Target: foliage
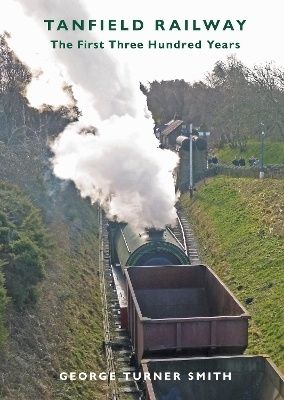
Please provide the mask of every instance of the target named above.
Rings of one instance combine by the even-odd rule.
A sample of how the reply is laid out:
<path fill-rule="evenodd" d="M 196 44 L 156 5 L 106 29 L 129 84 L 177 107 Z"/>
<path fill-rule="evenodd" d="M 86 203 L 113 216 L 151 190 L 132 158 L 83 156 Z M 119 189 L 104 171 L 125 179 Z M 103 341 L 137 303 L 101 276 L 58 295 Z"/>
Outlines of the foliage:
<path fill-rule="evenodd" d="M 4 261 L 0 260 L 0 348 L 2 347 L 5 341 L 7 333 L 4 325 L 5 317 L 5 308 L 8 301 L 7 295 L 6 294 L 6 290 L 4 286 L 4 278 L 2 273 L 1 270 L 5 263 Z M 1 244 L 1 240 L 0 238 L 0 242 Z"/>
<path fill-rule="evenodd" d="M 160 123 L 165 123 L 173 119 L 175 114 L 182 115 L 185 99 L 185 94 L 188 88 L 188 84 L 184 80 L 164 81 L 159 82 L 155 80 L 149 84 L 148 90 L 145 86 L 140 87 L 143 93 L 147 95 L 147 102 L 149 110 L 151 111 L 155 120 Z"/>
<path fill-rule="evenodd" d="M 44 260 L 41 255 L 42 251 L 34 242 L 27 238 L 23 238 L 16 241 L 11 244 L 11 252 L 9 255 L 9 266 L 5 268 L 5 272 L 6 286 L 9 294 L 17 305 L 21 306 L 26 303 L 33 303 L 37 296 L 36 295 L 35 285 L 43 279 L 44 275 Z"/>
<path fill-rule="evenodd" d="M 61 107 L 54 109 L 48 105 L 43 105 L 39 110 L 31 107 L 25 95 L 27 86 L 31 80 L 31 75 L 26 66 L 21 63 L 13 52 L 9 48 L 6 42 L 6 34 L 0 36 L 0 160 L 0 179 L 19 185 L 24 192 L 29 194 L 34 203 L 41 208 L 49 199 L 48 195 L 54 180 L 47 182 L 46 178 L 51 169 L 50 162 L 51 153 L 48 146 L 48 142 L 56 137 L 69 123 L 77 120 L 81 114 L 76 105 L 71 86 L 64 89 L 69 93 L 71 107 Z"/>
<path fill-rule="evenodd" d="M 62 371 L 104 371 L 106 367 L 102 343 L 104 335 L 101 313 L 101 297 L 99 279 L 97 274 L 98 258 L 98 234 L 96 206 L 91 206 L 90 201 L 81 199 L 73 184 L 69 183 L 56 196 L 56 200 L 52 204 L 48 221 L 49 229 L 53 244 L 48 250 L 49 257 L 46 263 L 45 279 L 37 286 L 39 295 L 36 307 L 26 307 L 20 311 L 10 303 L 7 308 L 7 326 L 9 333 L 6 346 L 0 353 L 0 373 L 3 378 L 0 382 L 1 400 L 27 399 L 31 400 L 46 399 L 82 399 L 86 400 L 107 398 L 107 381 L 92 380 L 86 385 L 82 385 L 82 381 L 61 381 L 58 374 Z M 29 374 L 23 374 L 23 367 L 28 368 Z M 25 218 L 22 223 L 23 226 L 29 219 Z"/>
<path fill-rule="evenodd" d="M 220 128 L 220 132 L 225 135 L 232 148 L 240 147 L 244 149 L 248 138 L 259 134 L 262 128 L 262 123 L 269 136 L 275 140 L 284 140 L 283 126 L 284 122 L 283 116 L 284 98 L 284 71 L 270 63 L 264 65 L 256 66 L 250 69 L 247 67 L 234 56 L 229 56 L 226 62 L 217 62 L 212 73 L 207 75 L 207 82 L 213 88 L 221 92 L 221 100 L 218 105 L 213 123 Z"/>
<path fill-rule="evenodd" d="M 47 147 L 47 141 L 57 136 L 69 123 L 77 120 L 81 116 L 74 99 L 71 107 L 61 107 L 55 110 L 47 104 L 39 110 L 32 108 L 25 97 L 25 90 L 32 76 L 7 46 L 4 36 L 0 36 L 0 174 L 0 268 L 4 269 L 0 277 L 0 346 L 4 341 L 6 332 L 3 326 L 5 308 L 6 312 L 7 345 L 0 352 L 0 373 L 2 377 L 0 384 L 0 397 L 7 400 L 27 398 L 34 400 L 46 398 L 80 398 L 84 399 L 103 398 L 106 394 L 106 383 L 95 381 L 82 386 L 81 382 L 61 382 L 58 377 L 58 371 L 81 370 L 87 366 L 90 370 L 103 371 L 105 367 L 101 346 L 103 335 L 99 281 L 93 269 L 98 257 L 97 229 L 94 208 L 80 199 L 75 190 L 71 191 L 52 177 L 49 161 L 51 154 Z M 39 206 L 49 224 L 54 244 L 50 247 L 50 240 L 38 210 L 32 204 L 30 200 Z M 12 301 L 7 305 L 6 286 Z M 22 190 L 4 182 L 16 183 Z M 72 98 L 72 88 L 66 88 Z M 73 217 L 71 221 L 67 212 Z M 36 307 L 30 307 L 36 302 Z"/>
<path fill-rule="evenodd" d="M 219 177 L 211 180 L 208 184 L 201 187 L 195 194 L 192 201 L 187 193 L 181 198 L 189 220 L 193 223 L 203 261 L 205 263 L 212 266 L 217 275 L 225 282 L 237 297 L 247 308 L 252 317 L 249 332 L 249 343 L 248 352 L 255 354 L 269 354 L 282 370 L 284 370 L 284 328 L 283 324 L 284 314 L 283 298 L 284 292 L 283 270 L 284 254 L 284 239 L 283 212 L 284 206 L 282 196 L 284 186 L 283 181 L 269 180 L 239 179 Z"/>
<path fill-rule="evenodd" d="M 31 74 L 25 65 L 24 66 L 6 44 L 6 35 L 0 35 L 0 124 L 1 128 L 0 133 L 0 141 L 6 144 L 23 145 L 24 141 L 30 138 L 45 140 L 49 137 L 55 137 L 63 130 L 68 123 L 78 120 L 80 113 L 75 104 L 75 100 L 73 99 L 74 106 L 70 108 L 64 107 L 54 110 L 48 105 L 44 106 L 40 111 L 30 106 L 25 96 L 26 87 L 31 82 Z M 72 98 L 72 93 L 68 87 L 66 89 Z"/>
<path fill-rule="evenodd" d="M 49 244 L 48 235 L 40 216 L 39 211 L 35 208 L 27 197 L 23 195 L 17 187 L 0 181 L 0 201 L 2 205 L 2 210 L 0 214 L 0 257 L 5 263 L 3 270 L 5 277 L 5 285 L 8 294 L 19 308 L 28 303 L 35 303 L 37 296 L 36 285 L 44 278 L 44 262 L 47 257 L 46 250 Z"/>
<path fill-rule="evenodd" d="M 227 57 L 226 61 L 217 61 L 212 72 L 208 72 L 203 81 L 196 82 L 192 84 L 187 83 L 182 80 L 154 82 L 149 83 L 149 88 L 141 87 L 142 92 L 147 96 L 147 103 L 156 123 L 165 123 L 171 120 L 176 111 L 186 123 L 192 123 L 197 129 L 202 131 L 204 126 L 212 133 L 209 140 L 217 146 L 225 141 L 233 149 L 239 149 L 245 152 L 248 140 L 256 140 L 263 128 L 272 141 L 284 141 L 284 68 L 277 67 L 272 62 L 250 68 L 246 66 L 233 55 Z"/>

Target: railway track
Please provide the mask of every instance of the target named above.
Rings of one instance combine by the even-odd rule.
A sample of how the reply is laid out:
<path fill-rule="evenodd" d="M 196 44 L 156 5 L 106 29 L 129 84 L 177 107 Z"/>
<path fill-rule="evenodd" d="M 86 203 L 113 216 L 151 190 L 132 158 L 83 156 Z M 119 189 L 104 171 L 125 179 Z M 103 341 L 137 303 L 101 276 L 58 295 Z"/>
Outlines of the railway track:
<path fill-rule="evenodd" d="M 193 231 L 188 222 L 181 209 L 177 214 L 176 226 L 171 230 L 180 243 L 184 249 L 189 258 L 191 264 L 200 264 L 201 262 L 198 252 L 197 246 L 194 238 Z"/>
<path fill-rule="evenodd" d="M 108 234 L 108 222 L 104 215 L 103 211 L 99 208 L 98 212 L 99 218 L 100 250 L 99 270 L 98 273 L 100 280 L 104 330 L 105 334 L 104 341 L 107 365 L 107 371 L 109 375 L 113 374 L 116 378 L 115 380 L 109 380 L 109 385 L 108 400 L 143 400 L 143 384 L 133 379 L 125 379 L 125 373 L 129 372 L 133 373 L 135 369 L 130 360 L 133 352 L 132 344 L 127 330 L 120 327 L 120 307 L 114 282 L 113 271 L 111 267 Z M 179 242 L 188 256 L 191 264 L 199 264 L 200 262 L 192 230 L 183 214 L 179 210 L 176 225 L 173 229 L 168 228 L 168 230 Z"/>
<path fill-rule="evenodd" d="M 104 216 L 102 211 L 99 207 L 98 213 L 99 218 L 100 249 L 99 272 L 103 315 L 104 333 L 104 342 L 107 365 L 107 371 L 109 376 L 114 375 L 116 380 L 109 380 L 109 385 L 108 400 L 142 400 L 142 392 L 137 383 L 134 379 L 125 379 L 125 373 L 135 371 L 135 367 L 132 366 L 130 362 L 132 353 L 132 344 L 127 330 L 121 328 L 120 323 L 119 304 L 114 284 L 110 262 L 110 257 L 108 235 L 108 224 L 107 220 Z"/>

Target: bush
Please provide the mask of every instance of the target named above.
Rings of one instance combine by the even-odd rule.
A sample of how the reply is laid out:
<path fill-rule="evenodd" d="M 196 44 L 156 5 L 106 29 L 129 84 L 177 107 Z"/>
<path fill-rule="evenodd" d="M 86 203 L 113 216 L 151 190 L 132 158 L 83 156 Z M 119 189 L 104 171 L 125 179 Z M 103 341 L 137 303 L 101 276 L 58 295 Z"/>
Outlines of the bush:
<path fill-rule="evenodd" d="M 21 308 L 28 304 L 34 304 L 38 296 L 36 286 L 45 276 L 44 266 L 47 255 L 47 249 L 49 242 L 49 236 L 41 219 L 39 211 L 35 208 L 27 197 L 23 195 L 17 187 L 0 181 L 0 200 L 3 205 L 3 211 L 0 212 L 0 260 L 6 261 L 3 270 L 5 281 L 5 286 L 8 294 L 16 305 Z"/>
<path fill-rule="evenodd" d="M 9 294 L 17 305 L 21 307 L 25 304 L 34 302 L 37 297 L 35 294 L 35 287 L 44 277 L 44 262 L 39 248 L 29 239 L 21 239 L 13 243 L 12 250 L 14 255 L 13 259 L 5 269 L 6 285 Z"/>

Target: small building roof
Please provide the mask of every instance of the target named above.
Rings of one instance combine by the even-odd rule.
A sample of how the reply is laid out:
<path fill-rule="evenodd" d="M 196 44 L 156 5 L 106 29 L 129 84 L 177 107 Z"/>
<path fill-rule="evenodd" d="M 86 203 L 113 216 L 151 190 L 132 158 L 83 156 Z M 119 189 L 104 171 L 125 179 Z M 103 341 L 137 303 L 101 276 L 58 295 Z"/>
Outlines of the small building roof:
<path fill-rule="evenodd" d="M 167 136 L 176 129 L 182 124 L 185 122 L 182 120 L 172 120 L 169 124 L 161 133 L 163 136 Z"/>

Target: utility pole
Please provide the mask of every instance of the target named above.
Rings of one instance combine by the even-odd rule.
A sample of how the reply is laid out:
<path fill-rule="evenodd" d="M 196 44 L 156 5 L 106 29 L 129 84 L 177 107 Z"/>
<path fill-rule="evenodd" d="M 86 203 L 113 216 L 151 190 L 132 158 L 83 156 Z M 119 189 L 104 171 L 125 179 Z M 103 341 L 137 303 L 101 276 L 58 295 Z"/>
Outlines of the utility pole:
<path fill-rule="evenodd" d="M 259 178 L 262 179 L 264 178 L 264 124 L 263 122 L 261 123 L 262 127 L 262 133 L 261 138 L 262 136 L 261 145 L 261 168 Z"/>
<path fill-rule="evenodd" d="M 193 173 L 192 168 L 193 164 L 192 155 L 192 124 L 190 124 L 189 127 L 189 184 L 190 198 L 192 198 L 193 194 Z"/>

